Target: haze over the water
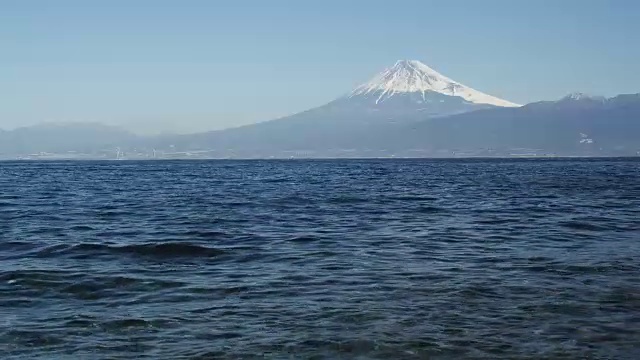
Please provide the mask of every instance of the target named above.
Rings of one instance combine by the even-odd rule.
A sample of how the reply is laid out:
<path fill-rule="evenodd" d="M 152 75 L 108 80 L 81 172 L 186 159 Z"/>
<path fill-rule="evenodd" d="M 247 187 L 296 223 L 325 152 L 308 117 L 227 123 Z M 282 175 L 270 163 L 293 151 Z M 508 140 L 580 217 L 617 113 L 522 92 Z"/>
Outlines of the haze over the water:
<path fill-rule="evenodd" d="M 87 121 L 118 125 L 140 133 L 192 132 L 230 127 L 274 118 L 321 105 L 348 92 L 400 58 L 415 59 L 474 88 L 520 104 L 546 99 L 556 99 L 575 91 L 609 96 L 640 92 L 640 48 L 636 45 L 640 24 L 637 20 L 640 3 L 633 1 L 514 1 L 452 2 L 407 0 L 399 4 L 388 1 L 244 1 L 224 2 L 203 1 L 113 0 L 107 2 L 10 0 L 0 3 L 0 39 L 3 49 L 0 58 L 0 130 L 47 122 Z"/>

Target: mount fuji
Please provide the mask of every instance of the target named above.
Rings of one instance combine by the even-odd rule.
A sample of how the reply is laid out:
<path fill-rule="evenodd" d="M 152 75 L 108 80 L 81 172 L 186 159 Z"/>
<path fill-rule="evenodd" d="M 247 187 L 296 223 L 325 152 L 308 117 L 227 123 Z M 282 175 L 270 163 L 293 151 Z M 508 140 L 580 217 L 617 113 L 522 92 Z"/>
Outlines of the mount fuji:
<path fill-rule="evenodd" d="M 498 107 L 517 107 L 521 105 L 486 94 L 455 81 L 443 75 L 419 61 L 413 60 L 399 60 L 393 66 L 386 69 L 352 91 L 348 95 L 341 97 L 324 106 L 333 111 L 353 112 L 370 114 L 375 112 L 377 117 L 382 117 L 391 120 L 416 116 L 422 118 L 444 116 L 463 113 L 476 110 Z"/>
<path fill-rule="evenodd" d="M 349 98 L 362 97 L 375 100 L 375 105 L 382 105 L 386 102 L 393 101 L 405 96 L 421 109 L 428 109 L 432 106 L 449 101 L 456 102 L 470 107 L 479 106 L 485 107 L 489 106 L 512 107 L 521 106 L 514 103 L 488 95 L 457 82 L 443 75 L 417 60 L 399 60 L 391 67 L 385 70 L 366 83 L 358 87 L 350 94 Z M 448 99 L 442 95 L 453 98 Z"/>
<path fill-rule="evenodd" d="M 478 110 L 521 106 L 478 91 L 453 80 L 445 76 L 416 60 L 401 60 L 350 92 L 324 105 L 283 118 L 220 131 L 174 137 L 157 146 L 169 146 L 186 151 L 207 148 L 226 153 L 241 154 L 255 154 L 276 151 L 298 151 L 302 149 L 310 156 L 321 152 L 329 157 L 332 151 L 343 151 L 347 149 L 380 148 L 390 130 L 402 124 L 409 124 L 428 119 L 461 114 Z"/>

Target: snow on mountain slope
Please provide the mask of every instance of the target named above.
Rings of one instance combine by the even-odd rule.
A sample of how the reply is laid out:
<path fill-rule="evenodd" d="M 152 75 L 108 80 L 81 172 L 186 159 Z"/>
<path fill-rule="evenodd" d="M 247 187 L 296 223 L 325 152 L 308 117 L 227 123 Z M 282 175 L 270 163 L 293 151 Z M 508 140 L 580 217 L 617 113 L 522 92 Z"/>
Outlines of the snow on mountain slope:
<path fill-rule="evenodd" d="M 561 101 L 584 101 L 582 100 L 592 101 L 605 102 L 606 98 L 602 96 L 593 96 L 585 93 L 579 92 L 575 92 L 570 94 L 569 94 L 560 100 Z"/>
<path fill-rule="evenodd" d="M 459 97 L 470 103 L 492 105 L 502 107 L 516 107 L 520 105 L 488 95 L 457 82 L 437 72 L 421 62 L 414 60 L 401 60 L 396 62 L 394 66 L 385 70 L 366 83 L 356 88 L 349 96 L 352 97 L 360 95 L 365 96 L 376 96 L 375 104 L 377 104 L 399 94 L 418 93 L 424 98 L 429 91 L 449 96 Z"/>

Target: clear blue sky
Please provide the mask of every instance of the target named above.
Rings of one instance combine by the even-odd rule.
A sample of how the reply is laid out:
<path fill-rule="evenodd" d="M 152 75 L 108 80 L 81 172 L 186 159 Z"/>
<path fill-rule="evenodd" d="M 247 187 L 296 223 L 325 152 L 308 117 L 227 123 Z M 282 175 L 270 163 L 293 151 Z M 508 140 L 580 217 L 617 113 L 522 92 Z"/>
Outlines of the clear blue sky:
<path fill-rule="evenodd" d="M 451 78 L 482 91 L 520 103 L 560 97 L 574 91 L 606 95 L 640 92 L 640 1 L 558 0 L 430 1 L 324 0 L 320 1 L 282 0 L 104 0 L 1 0 L 0 11 L 0 129 L 49 121 L 93 121 L 125 125 L 138 131 L 194 131 L 220 128 L 270 119 L 320 105 L 344 93 L 401 58 L 420 60 Z"/>

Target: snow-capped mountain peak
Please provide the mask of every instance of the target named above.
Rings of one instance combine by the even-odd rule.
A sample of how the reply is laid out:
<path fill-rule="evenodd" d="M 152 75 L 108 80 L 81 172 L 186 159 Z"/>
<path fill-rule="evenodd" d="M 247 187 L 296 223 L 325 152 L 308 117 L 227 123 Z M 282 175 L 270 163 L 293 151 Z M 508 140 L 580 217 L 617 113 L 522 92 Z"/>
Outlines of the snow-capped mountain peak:
<path fill-rule="evenodd" d="M 429 91 L 449 96 L 459 97 L 470 103 L 491 105 L 505 107 L 516 107 L 520 105 L 488 95 L 457 82 L 443 75 L 417 60 L 399 60 L 391 67 L 386 69 L 367 82 L 358 87 L 351 93 L 350 97 L 359 95 L 376 96 L 376 104 L 384 101 L 398 94 L 409 93 L 421 93 L 423 98 Z"/>
<path fill-rule="evenodd" d="M 562 100 L 569 101 L 580 101 L 584 100 L 601 101 L 605 101 L 606 99 L 605 97 L 601 96 L 595 96 L 580 92 L 577 92 L 566 95 Z"/>

